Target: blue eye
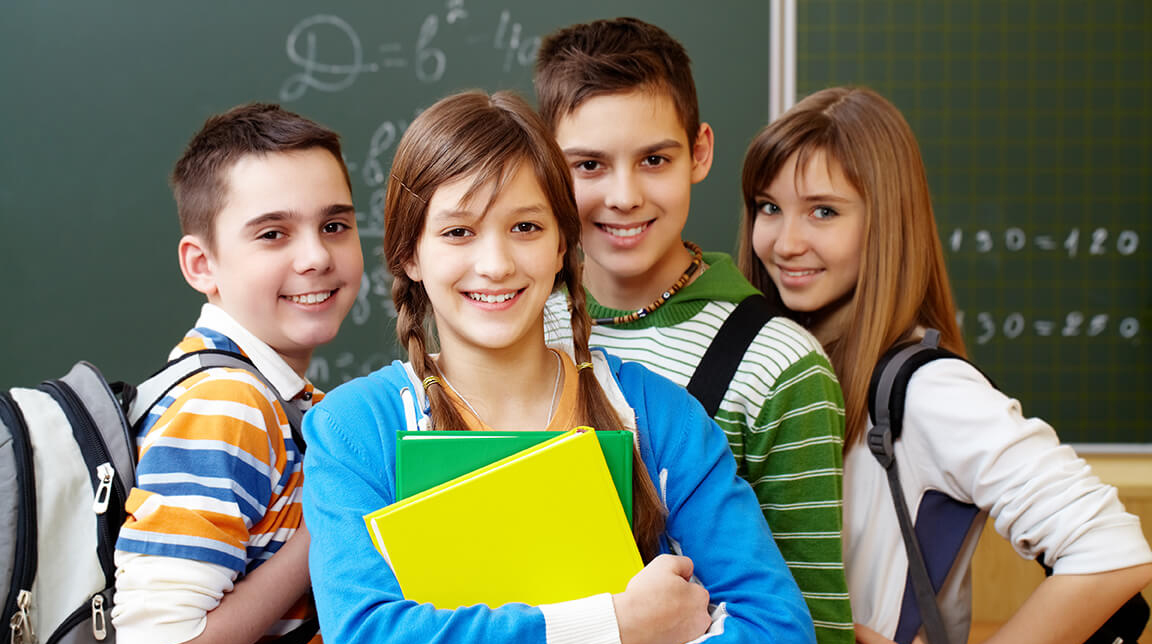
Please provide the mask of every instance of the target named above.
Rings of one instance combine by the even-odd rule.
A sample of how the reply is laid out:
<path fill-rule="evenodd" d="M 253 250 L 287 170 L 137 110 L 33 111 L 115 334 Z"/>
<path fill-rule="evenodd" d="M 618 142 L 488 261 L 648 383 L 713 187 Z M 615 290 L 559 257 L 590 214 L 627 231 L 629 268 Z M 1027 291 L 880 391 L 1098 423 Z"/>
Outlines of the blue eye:
<path fill-rule="evenodd" d="M 766 201 L 756 203 L 756 209 L 758 213 L 767 215 L 778 214 L 781 212 L 780 208 L 774 203 Z"/>
<path fill-rule="evenodd" d="M 812 214 L 819 219 L 825 219 L 837 216 L 839 214 L 834 209 L 822 206 L 819 206 L 813 209 Z"/>

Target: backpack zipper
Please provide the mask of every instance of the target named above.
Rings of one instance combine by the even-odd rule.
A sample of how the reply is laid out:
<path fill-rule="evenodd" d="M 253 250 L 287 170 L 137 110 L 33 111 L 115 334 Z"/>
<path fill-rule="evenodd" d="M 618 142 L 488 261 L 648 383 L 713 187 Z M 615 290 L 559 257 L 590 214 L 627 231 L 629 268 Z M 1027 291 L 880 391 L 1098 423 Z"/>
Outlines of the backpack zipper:
<path fill-rule="evenodd" d="M 112 464 L 107 447 L 91 416 L 84 407 L 80 398 L 70 386 L 58 380 L 44 382 L 39 388 L 51 395 L 60 404 L 73 427 L 77 429 L 77 437 L 83 444 L 82 454 L 89 470 L 94 496 L 93 510 L 96 514 L 98 534 L 97 554 L 107 583 L 113 583 L 114 577 L 113 551 L 115 539 L 123 520 L 125 492 Z"/>
<path fill-rule="evenodd" d="M 86 621 L 91 621 L 92 638 L 99 642 L 107 639 L 108 631 L 107 612 L 105 606 L 108 601 L 105 596 L 107 591 L 96 593 L 86 602 L 62 620 L 57 628 L 43 644 L 57 644 L 70 635 L 75 639 L 79 634 L 73 632 Z M 84 637 L 79 637 L 79 641 L 86 641 Z"/>
<path fill-rule="evenodd" d="M 31 599 L 30 593 L 37 565 L 37 538 L 35 484 L 34 468 L 27 426 L 18 406 L 7 392 L 0 392 L 0 420 L 11 428 L 17 484 L 18 502 L 16 540 L 12 574 L 3 614 L 10 627 L 12 642 L 21 642 L 25 636 L 31 636 L 31 625 L 26 612 Z"/>

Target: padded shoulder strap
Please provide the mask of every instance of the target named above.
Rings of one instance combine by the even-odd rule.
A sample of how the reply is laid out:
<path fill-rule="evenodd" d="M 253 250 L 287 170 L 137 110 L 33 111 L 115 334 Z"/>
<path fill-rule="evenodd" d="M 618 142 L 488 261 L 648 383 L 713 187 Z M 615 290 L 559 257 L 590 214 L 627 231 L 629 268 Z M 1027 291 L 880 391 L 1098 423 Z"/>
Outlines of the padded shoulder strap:
<path fill-rule="evenodd" d="M 188 353 L 170 362 L 162 369 L 136 388 L 135 397 L 131 402 L 127 416 L 132 428 L 176 385 L 195 374 L 210 368 L 233 368 L 246 370 L 263 383 L 276 397 L 288 420 L 295 441 L 302 453 L 306 447 L 301 431 L 303 412 L 297 407 L 283 400 L 278 391 L 256 367 L 244 356 L 231 352 L 207 349 Z"/>
<path fill-rule="evenodd" d="M 939 332 L 935 329 L 928 329 L 920 342 L 913 341 L 896 345 L 882 356 L 873 371 L 868 392 L 868 403 L 869 415 L 876 427 L 885 424 L 891 428 L 893 442 L 901 436 L 907 385 L 913 373 L 926 363 L 942 358 L 962 358 L 950 351 L 939 347 Z"/>
<path fill-rule="evenodd" d="M 867 436 L 869 449 L 885 469 L 909 564 L 909 574 L 916 602 L 929 644 L 948 644 L 948 638 L 936 599 L 936 595 L 919 541 L 916 536 L 899 477 L 893 445 L 901 433 L 907 384 L 915 370 L 926 363 L 939 358 L 959 356 L 938 347 L 940 333 L 935 329 L 928 329 L 922 341 L 897 345 L 883 355 L 873 370 L 868 396 L 869 412 L 874 424 Z"/>
<path fill-rule="evenodd" d="M 724 322 L 713 339 L 692 376 L 686 388 L 704 407 L 709 417 L 714 417 L 746 351 L 761 329 L 769 320 L 780 312 L 762 295 L 757 293 L 742 300 Z"/>

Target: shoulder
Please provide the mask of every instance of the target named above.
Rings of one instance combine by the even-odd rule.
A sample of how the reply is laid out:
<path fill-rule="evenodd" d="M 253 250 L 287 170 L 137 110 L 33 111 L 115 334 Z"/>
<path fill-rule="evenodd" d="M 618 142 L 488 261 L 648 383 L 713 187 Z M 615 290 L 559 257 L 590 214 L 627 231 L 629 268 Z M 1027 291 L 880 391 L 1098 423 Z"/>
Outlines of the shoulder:
<path fill-rule="evenodd" d="M 943 358 L 926 363 L 918 368 L 908 380 L 906 398 L 906 413 L 911 416 L 938 413 L 960 413 L 978 416 L 994 408 L 1001 414 L 1005 409 L 1020 412 L 1019 403 L 994 387 L 979 369 L 964 359 Z"/>
<path fill-rule="evenodd" d="M 699 407 L 697 401 L 681 386 L 651 370 L 638 362 L 624 361 L 609 354 L 608 359 L 624 396 L 633 409 L 641 416 L 641 421 L 648 420 L 646 424 L 653 425 L 653 419 L 677 417 L 689 412 L 693 406 Z M 699 408 L 700 414 L 703 415 L 703 409 Z"/>
<path fill-rule="evenodd" d="M 252 414 L 266 415 L 282 413 L 279 401 L 275 393 L 257 377 L 248 370 L 235 368 L 213 367 L 193 375 L 171 389 L 166 397 L 161 400 L 154 412 L 160 411 L 161 417 L 188 414 L 194 419 L 203 416 L 204 424 L 215 423 L 218 416 L 230 416 L 250 422 L 254 421 Z"/>
<path fill-rule="evenodd" d="M 316 409 L 327 410 L 331 413 L 351 411 L 360 408 L 374 408 L 385 406 L 397 399 L 404 389 L 412 389 L 415 385 L 410 378 L 404 363 L 396 360 L 368 375 L 359 377 L 339 385 L 327 393 Z"/>
<path fill-rule="evenodd" d="M 836 377 L 827 356 L 818 340 L 796 322 L 781 315 L 776 315 L 763 325 L 749 346 L 734 378 L 734 383 L 754 384 L 759 382 L 772 387 L 801 378 L 814 376 L 835 381 Z"/>

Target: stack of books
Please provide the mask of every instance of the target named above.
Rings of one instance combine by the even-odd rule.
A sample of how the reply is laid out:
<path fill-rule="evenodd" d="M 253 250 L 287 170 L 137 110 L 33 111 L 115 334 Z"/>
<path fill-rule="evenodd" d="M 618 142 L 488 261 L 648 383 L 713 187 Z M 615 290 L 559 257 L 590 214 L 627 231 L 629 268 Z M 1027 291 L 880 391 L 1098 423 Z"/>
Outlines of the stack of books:
<path fill-rule="evenodd" d="M 388 561 L 406 598 L 445 609 L 482 604 L 494 607 L 513 602 L 540 605 L 622 590 L 643 565 L 630 531 L 632 444 L 631 432 L 596 432 L 584 427 L 564 432 L 398 432 L 396 454 L 397 502 L 363 517 L 377 549 Z"/>

